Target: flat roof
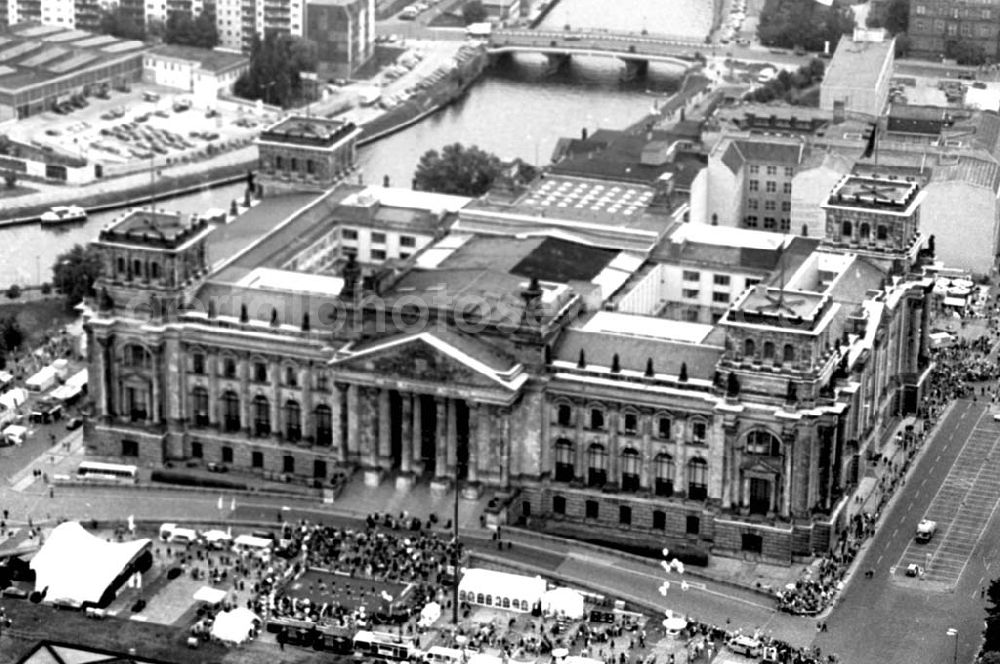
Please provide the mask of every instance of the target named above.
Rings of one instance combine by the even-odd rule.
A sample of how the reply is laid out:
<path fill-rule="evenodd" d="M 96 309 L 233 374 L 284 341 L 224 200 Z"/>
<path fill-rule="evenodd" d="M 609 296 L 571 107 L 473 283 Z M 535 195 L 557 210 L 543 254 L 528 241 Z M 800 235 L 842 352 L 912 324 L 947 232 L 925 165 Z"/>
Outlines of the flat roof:
<path fill-rule="evenodd" d="M 337 296 L 343 288 L 344 282 L 343 278 L 337 277 L 261 267 L 253 270 L 235 284 L 240 287 L 257 289 L 276 290 L 285 292 L 310 293 Z"/>
<path fill-rule="evenodd" d="M 207 71 L 218 72 L 249 63 L 249 58 L 245 55 L 211 49 L 200 48 L 191 46 L 165 44 L 153 48 L 149 51 L 150 55 L 177 59 L 199 63 L 200 67 Z"/>
<path fill-rule="evenodd" d="M 354 123 L 341 120 L 322 118 L 317 118 L 295 115 L 280 120 L 262 131 L 258 140 L 262 142 L 281 143 L 321 147 L 330 147 L 359 131 Z"/>
<path fill-rule="evenodd" d="M 634 336 L 694 343 L 702 343 L 714 329 L 713 325 L 695 323 L 654 317 L 607 311 L 598 311 L 579 328 L 586 332 L 597 332 L 623 334 Z"/>
<path fill-rule="evenodd" d="M 431 211 L 437 211 L 456 212 L 474 199 L 468 197 L 451 195 L 394 187 L 369 186 L 361 191 L 352 194 L 343 200 L 342 206 L 367 205 L 373 200 L 384 206 L 390 207 L 409 208 Z"/>
<path fill-rule="evenodd" d="M 916 182 L 872 176 L 851 174 L 843 177 L 834 188 L 824 207 L 847 207 L 857 209 L 866 209 L 896 213 L 908 213 L 917 201 L 920 188 Z"/>
<path fill-rule="evenodd" d="M 844 87 L 874 90 L 886 61 L 893 57 L 895 39 L 889 39 L 882 41 L 855 41 L 851 35 L 843 35 L 840 40 L 828 66 L 822 82 L 822 87 Z"/>
<path fill-rule="evenodd" d="M 790 240 L 792 236 L 785 235 L 766 231 L 692 223 L 678 224 L 670 236 L 671 242 L 687 242 L 719 246 L 738 247 L 750 249 L 773 250 L 786 245 Z"/>

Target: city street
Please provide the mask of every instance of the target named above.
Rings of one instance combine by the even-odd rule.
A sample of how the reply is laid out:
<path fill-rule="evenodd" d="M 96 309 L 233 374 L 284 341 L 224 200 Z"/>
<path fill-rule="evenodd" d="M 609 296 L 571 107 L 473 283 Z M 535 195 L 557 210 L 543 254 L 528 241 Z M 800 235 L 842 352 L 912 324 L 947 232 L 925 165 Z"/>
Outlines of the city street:
<path fill-rule="evenodd" d="M 953 503 L 950 516 L 946 511 L 952 487 L 961 484 L 970 462 L 993 469 L 978 441 L 985 435 L 992 435 L 991 447 L 1000 432 L 983 404 L 965 400 L 957 402 L 936 432 L 892 504 L 878 532 L 859 561 L 855 573 L 836 608 L 827 620 L 829 631 L 817 635 L 816 642 L 824 652 L 838 653 L 843 664 L 877 662 L 905 664 L 916 662 L 951 662 L 956 642 L 946 634 L 950 627 L 958 630 L 958 662 L 970 662 L 979 648 L 983 616 L 980 588 L 998 573 L 989 571 L 1000 545 L 1000 535 L 995 527 L 981 531 L 992 519 L 974 518 L 980 532 L 969 532 L 965 507 Z M 939 520 L 939 530 L 927 551 L 940 551 L 943 564 L 939 569 L 932 563 L 928 581 L 905 579 L 899 561 L 909 559 L 917 523 L 929 512 Z M 966 559 L 956 577 L 954 560 Z M 864 578 L 864 570 L 874 570 L 873 578 Z M 960 553 L 971 545 L 971 556 Z M 970 494 L 976 487 L 968 484 Z M 986 506 L 977 508 L 980 515 Z"/>

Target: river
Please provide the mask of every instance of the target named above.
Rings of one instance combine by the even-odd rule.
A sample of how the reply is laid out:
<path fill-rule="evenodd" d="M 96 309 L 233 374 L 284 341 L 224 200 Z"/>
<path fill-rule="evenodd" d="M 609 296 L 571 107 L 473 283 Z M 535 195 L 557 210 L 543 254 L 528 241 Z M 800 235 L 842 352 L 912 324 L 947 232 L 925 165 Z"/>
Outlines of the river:
<path fill-rule="evenodd" d="M 667 35 L 690 39 L 703 39 L 711 32 L 715 5 L 720 0 L 658 0 L 654 2 L 647 0 L 614 0 L 614 10 L 609 12 L 608 0 L 560 0 L 540 25 L 540 29 L 561 30 L 568 26 L 574 30 L 606 30 L 614 32 L 640 32 L 644 30 L 651 34 Z"/>
<path fill-rule="evenodd" d="M 416 125 L 360 150 L 357 162 L 366 183 L 380 184 L 387 175 L 392 185 L 407 187 L 422 152 L 452 143 L 475 144 L 506 159 L 517 157 L 542 166 L 547 163 L 558 138 L 579 136 L 582 128 L 622 128 L 648 113 L 656 99 L 663 99 L 678 86 L 680 71 L 667 66 L 652 66 L 646 80 L 625 84 L 618 81 L 623 66 L 615 60 L 596 58 L 573 60 L 567 70 L 546 77 L 543 57 L 520 55 L 493 69 L 456 104 Z M 95 213 L 86 223 L 48 229 L 35 224 L 0 229 L 0 291 L 11 283 L 34 284 L 51 279 L 51 267 L 57 256 L 77 243 L 87 243 L 122 212 Z M 156 205 L 188 214 L 214 207 L 228 207 L 231 200 L 242 196 L 242 183 L 209 191 L 183 196 Z"/>

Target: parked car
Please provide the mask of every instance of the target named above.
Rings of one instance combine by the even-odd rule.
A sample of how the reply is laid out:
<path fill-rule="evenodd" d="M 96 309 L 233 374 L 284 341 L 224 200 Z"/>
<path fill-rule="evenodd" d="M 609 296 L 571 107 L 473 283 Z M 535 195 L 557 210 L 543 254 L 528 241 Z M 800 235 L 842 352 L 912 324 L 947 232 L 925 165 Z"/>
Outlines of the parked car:
<path fill-rule="evenodd" d="M 79 417 L 73 417 L 68 420 L 66 424 L 66 429 L 71 431 L 79 428 L 84 424 L 83 418 Z"/>
<path fill-rule="evenodd" d="M 220 114 L 217 110 L 213 109 L 208 109 L 205 114 L 206 119 L 207 118 L 211 118 L 218 117 Z"/>
<path fill-rule="evenodd" d="M 156 93 L 147 91 L 143 93 L 143 100 L 150 102 L 156 102 L 160 100 L 160 95 Z"/>
<path fill-rule="evenodd" d="M 224 473 L 228 471 L 227 466 L 223 464 L 214 462 L 209 462 L 206 466 L 209 472 Z"/>
<path fill-rule="evenodd" d="M 132 605 L 131 610 L 134 614 L 142 611 L 145 607 L 147 603 L 145 600 L 140 598 Z"/>

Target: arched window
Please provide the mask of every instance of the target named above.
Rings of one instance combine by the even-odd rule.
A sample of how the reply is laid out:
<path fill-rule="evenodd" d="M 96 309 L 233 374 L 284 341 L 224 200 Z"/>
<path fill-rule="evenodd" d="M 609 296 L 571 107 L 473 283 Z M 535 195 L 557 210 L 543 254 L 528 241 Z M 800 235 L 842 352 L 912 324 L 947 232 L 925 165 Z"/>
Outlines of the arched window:
<path fill-rule="evenodd" d="M 241 429 L 240 416 L 240 403 L 238 395 L 233 391 L 227 391 L 221 396 L 223 415 L 223 424 L 225 432 L 237 432 Z"/>
<path fill-rule="evenodd" d="M 631 448 L 627 448 L 621 452 L 621 490 L 633 492 L 640 488 L 640 478 L 641 458 L 637 450 Z"/>
<path fill-rule="evenodd" d="M 562 403 L 557 405 L 556 421 L 559 426 L 572 426 L 572 408 L 570 404 Z"/>
<path fill-rule="evenodd" d="M 116 263 L 117 270 L 116 268 L 117 275 L 120 275 L 126 272 L 126 263 L 124 257 L 118 257 Z"/>
<path fill-rule="evenodd" d="M 704 458 L 698 457 L 694 457 L 688 463 L 687 473 L 688 475 L 688 498 L 692 500 L 705 500 L 707 497 L 707 471 L 708 465 Z"/>
<path fill-rule="evenodd" d="M 794 346 L 791 344 L 785 344 L 783 348 L 783 352 L 782 359 L 783 363 L 794 363 L 796 355 Z"/>
<path fill-rule="evenodd" d="M 209 397 L 208 392 L 204 387 L 196 386 L 192 391 L 191 397 L 193 418 L 195 426 L 200 427 L 204 427 L 209 426 L 210 422 L 209 413 Z"/>
<path fill-rule="evenodd" d="M 141 278 L 143 273 L 143 265 L 142 261 L 138 259 L 133 259 L 133 274 L 135 278 Z"/>
<path fill-rule="evenodd" d="M 143 346 L 136 344 L 129 344 L 124 349 L 124 362 L 126 366 L 134 368 L 141 368 L 148 369 L 151 365 L 151 355 Z"/>
<path fill-rule="evenodd" d="M 781 452 L 781 442 L 779 438 L 768 431 L 764 430 L 754 430 L 747 434 L 745 450 L 749 454 L 753 454 L 775 456 L 780 456 Z"/>
<path fill-rule="evenodd" d="M 756 350 L 755 343 L 753 339 L 747 338 L 744 343 L 744 356 L 747 358 L 753 358 Z"/>
<path fill-rule="evenodd" d="M 849 239 L 853 237 L 853 224 L 849 221 L 846 220 L 842 222 L 842 236 Z"/>
<path fill-rule="evenodd" d="M 321 404 L 316 407 L 314 412 L 316 445 L 327 446 L 332 445 L 332 412 L 329 406 Z"/>
<path fill-rule="evenodd" d="M 661 453 L 655 459 L 655 484 L 654 491 L 657 496 L 669 497 L 673 495 L 674 489 L 675 466 L 672 458 L 669 454 Z"/>
<path fill-rule="evenodd" d="M 154 279 L 160 279 L 160 267 L 158 263 L 154 262 L 150 264 L 151 270 L 151 277 Z"/>
<path fill-rule="evenodd" d="M 301 438 L 301 411 L 299 403 L 293 400 L 288 400 L 284 406 L 285 435 L 287 440 L 291 442 L 298 442 Z"/>
<path fill-rule="evenodd" d="M 592 444 L 588 451 L 588 485 L 594 487 L 599 487 L 604 485 L 607 480 L 607 452 L 603 446 L 599 444 Z"/>
<path fill-rule="evenodd" d="M 766 360 L 774 360 L 775 348 L 774 343 L 770 341 L 765 341 L 763 345 L 763 358 Z"/>
<path fill-rule="evenodd" d="M 575 452 L 573 442 L 565 438 L 561 438 L 556 441 L 555 448 L 555 480 L 561 482 L 569 482 L 573 480 L 575 475 Z"/>
<path fill-rule="evenodd" d="M 253 411 L 254 435 L 261 437 L 270 435 L 271 430 L 270 415 L 270 405 L 268 399 L 262 395 L 255 396 L 252 403 Z"/>
<path fill-rule="evenodd" d="M 859 225 L 859 235 L 861 239 L 866 240 L 870 239 L 870 225 L 866 222 L 864 222 Z"/>

